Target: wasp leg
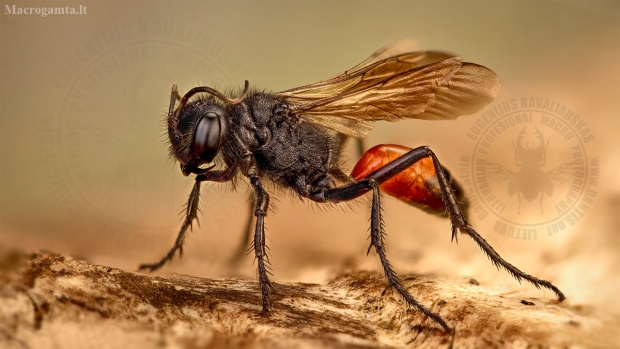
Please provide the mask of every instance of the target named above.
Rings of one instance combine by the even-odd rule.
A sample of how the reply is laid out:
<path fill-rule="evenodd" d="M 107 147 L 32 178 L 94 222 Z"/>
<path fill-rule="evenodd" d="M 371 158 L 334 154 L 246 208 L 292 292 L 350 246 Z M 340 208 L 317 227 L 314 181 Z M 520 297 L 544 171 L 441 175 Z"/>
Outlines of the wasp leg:
<path fill-rule="evenodd" d="M 275 289 L 268 277 L 269 271 L 267 263 L 269 262 L 266 250 L 265 237 L 264 218 L 267 212 L 269 204 L 269 196 L 262 186 L 258 177 L 252 175 L 249 180 L 255 191 L 255 196 L 256 202 L 254 214 L 256 218 L 256 224 L 254 238 L 254 250 L 258 265 L 257 269 L 262 299 L 262 308 L 261 315 L 268 315 L 270 312 L 269 308 L 270 304 L 270 291 L 275 292 Z"/>
<path fill-rule="evenodd" d="M 521 271 L 503 259 L 467 222 L 464 215 L 459 206 L 442 166 L 436 156 L 429 147 L 423 146 L 412 150 L 368 175 L 365 179 L 333 189 L 318 188 L 309 195 L 310 199 L 320 202 L 338 202 L 352 200 L 372 190 L 371 180 L 381 184 L 407 168 L 423 158 L 430 157 L 433 161 L 444 202 L 452 224 L 452 238 L 454 239 L 458 230 L 472 238 L 491 260 L 496 267 L 502 267 L 518 281 L 524 279 L 531 283 L 538 288 L 542 287 L 552 290 L 557 296 L 560 302 L 565 299 L 564 294 L 556 287 L 548 281 L 542 280 Z"/>
<path fill-rule="evenodd" d="M 180 257 L 183 251 L 182 247 L 188 227 L 191 227 L 193 220 L 197 218 L 200 190 L 200 182 L 196 181 L 190 194 L 186 209 L 186 217 L 173 247 L 169 251 L 159 262 L 151 264 L 141 264 L 139 267 L 140 270 L 147 269 L 151 272 L 161 268 L 164 264 L 172 259 L 178 249 Z"/>
<path fill-rule="evenodd" d="M 241 241 L 237 248 L 236 252 L 235 252 L 230 260 L 230 264 L 235 264 L 239 262 L 248 252 L 248 248 L 250 241 L 250 237 L 252 228 L 252 224 L 254 220 L 254 211 L 256 204 L 256 200 L 254 195 L 251 195 L 249 202 L 249 213 L 247 217 L 243 232 L 243 236 Z"/>
<path fill-rule="evenodd" d="M 376 251 L 380 258 L 385 275 L 391 287 L 395 288 L 409 305 L 411 305 L 442 326 L 446 332 L 450 332 L 451 330 L 445 321 L 438 315 L 433 313 L 417 301 L 404 287 L 401 283 L 398 277 L 392 268 L 391 264 L 387 258 L 384 243 L 384 239 L 385 233 L 383 227 L 383 220 L 381 216 L 380 197 L 379 186 L 374 180 L 370 182 L 372 188 L 373 196 L 371 212 L 371 247 L 374 246 Z"/>
<path fill-rule="evenodd" d="M 139 266 L 139 270 L 147 269 L 151 272 L 161 268 L 166 263 L 172 259 L 177 250 L 179 251 L 179 256 L 182 256 L 183 249 L 182 248 L 184 242 L 187 229 L 192 227 L 194 219 L 197 219 L 197 214 L 199 210 L 200 186 L 202 181 L 210 181 L 223 182 L 231 180 L 234 176 L 235 170 L 213 171 L 198 175 L 188 200 L 185 211 L 186 215 L 182 226 L 174 245 L 164 257 L 159 262 L 150 264 L 142 264 Z"/>
<path fill-rule="evenodd" d="M 363 138 L 355 138 L 356 148 L 358 157 L 360 157 L 365 153 L 366 149 L 364 143 Z"/>

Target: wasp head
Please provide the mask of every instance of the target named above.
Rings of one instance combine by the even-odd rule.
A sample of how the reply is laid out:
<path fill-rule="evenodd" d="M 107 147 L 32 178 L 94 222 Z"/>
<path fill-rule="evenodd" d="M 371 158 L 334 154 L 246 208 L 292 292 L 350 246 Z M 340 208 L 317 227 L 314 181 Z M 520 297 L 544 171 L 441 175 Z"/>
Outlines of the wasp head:
<path fill-rule="evenodd" d="M 239 103 L 244 99 L 247 94 L 249 84 L 246 80 L 245 90 L 239 98 L 229 99 L 219 92 L 208 87 L 197 87 L 192 89 L 181 99 L 178 93 L 176 84 L 172 86 L 172 92 L 167 121 L 171 155 L 180 162 L 182 173 L 186 176 L 192 173 L 203 173 L 208 170 L 201 168 L 202 165 L 211 163 L 219 152 L 226 133 L 228 118 L 226 109 L 211 99 L 201 99 L 188 103 L 189 99 L 196 93 L 204 92 L 209 93 L 223 101 L 228 105 Z M 177 99 L 181 100 L 178 108 L 174 109 Z"/>

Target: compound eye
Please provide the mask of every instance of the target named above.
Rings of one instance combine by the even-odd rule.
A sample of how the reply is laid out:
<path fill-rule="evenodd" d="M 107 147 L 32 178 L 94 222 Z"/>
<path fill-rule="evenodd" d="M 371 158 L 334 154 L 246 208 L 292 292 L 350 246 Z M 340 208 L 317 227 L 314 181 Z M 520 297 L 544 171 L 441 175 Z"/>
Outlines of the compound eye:
<path fill-rule="evenodd" d="M 219 116 L 213 112 L 209 112 L 201 118 L 196 127 L 194 132 L 193 149 L 194 155 L 207 162 L 211 162 L 216 155 L 221 143 L 222 135 L 222 127 Z"/>

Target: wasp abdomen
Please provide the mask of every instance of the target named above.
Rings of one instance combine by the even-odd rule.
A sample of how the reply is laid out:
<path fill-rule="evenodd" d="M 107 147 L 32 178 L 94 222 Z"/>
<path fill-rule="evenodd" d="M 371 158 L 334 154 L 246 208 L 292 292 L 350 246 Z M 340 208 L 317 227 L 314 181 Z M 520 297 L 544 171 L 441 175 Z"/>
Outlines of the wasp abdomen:
<path fill-rule="evenodd" d="M 440 187 L 437 178 L 434 165 L 431 158 L 424 158 L 397 175 L 381 184 L 380 189 L 389 195 L 433 213 L 443 214 L 445 210 Z M 366 177 L 374 171 L 405 154 L 413 149 L 404 146 L 389 144 L 382 144 L 374 147 L 365 152 L 352 170 L 351 175 L 355 180 L 360 180 Z M 454 190 L 454 181 L 451 182 Z"/>

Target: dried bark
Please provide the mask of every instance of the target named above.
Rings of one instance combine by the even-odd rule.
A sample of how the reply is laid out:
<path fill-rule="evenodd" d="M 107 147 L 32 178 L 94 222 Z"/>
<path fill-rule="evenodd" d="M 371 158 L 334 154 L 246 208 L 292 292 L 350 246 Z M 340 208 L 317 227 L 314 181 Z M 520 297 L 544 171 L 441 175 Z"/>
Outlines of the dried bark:
<path fill-rule="evenodd" d="M 615 347 L 620 339 L 617 333 L 620 322 L 617 318 L 601 318 L 581 307 L 554 304 L 552 299 L 520 298 L 503 295 L 470 282 L 463 284 L 416 276 L 403 277 L 403 282 L 416 298 L 446 319 L 451 326 L 456 328 L 454 337 L 444 334 L 439 327 L 413 309 L 407 310 L 402 300 L 388 289 L 382 274 L 371 272 L 357 272 L 340 276 L 326 285 L 291 283 L 276 283 L 278 293 L 272 299 L 274 313 L 268 318 L 259 317 L 260 303 L 258 284 L 253 280 L 229 279 L 206 279 L 173 274 L 154 276 L 97 265 L 50 253 L 40 253 L 32 255 L 13 254 L 0 265 L 0 348 L 204 348 L 219 347 L 270 348 L 381 348 L 385 347 L 432 348 L 499 348 L 518 348 Z"/>

